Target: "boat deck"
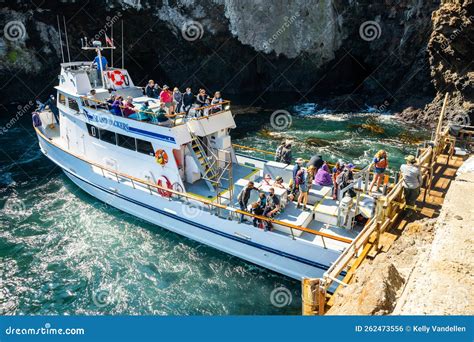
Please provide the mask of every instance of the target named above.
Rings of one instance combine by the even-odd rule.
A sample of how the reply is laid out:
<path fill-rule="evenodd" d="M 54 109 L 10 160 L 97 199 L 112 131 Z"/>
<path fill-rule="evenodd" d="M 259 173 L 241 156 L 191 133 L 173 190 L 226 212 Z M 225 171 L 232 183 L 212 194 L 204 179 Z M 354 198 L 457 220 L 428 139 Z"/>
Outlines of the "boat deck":
<path fill-rule="evenodd" d="M 189 193 L 212 201 L 216 199 L 216 192 L 210 190 L 206 183 L 204 179 L 200 179 L 193 183 L 184 182 L 185 189 Z M 232 175 L 234 180 L 242 179 L 246 179 L 250 180 L 253 176 L 258 174 L 260 170 L 257 168 L 239 164 L 233 163 Z M 222 189 L 221 194 L 226 192 L 229 187 L 228 175 L 227 171 L 222 178 L 220 188 Z"/>

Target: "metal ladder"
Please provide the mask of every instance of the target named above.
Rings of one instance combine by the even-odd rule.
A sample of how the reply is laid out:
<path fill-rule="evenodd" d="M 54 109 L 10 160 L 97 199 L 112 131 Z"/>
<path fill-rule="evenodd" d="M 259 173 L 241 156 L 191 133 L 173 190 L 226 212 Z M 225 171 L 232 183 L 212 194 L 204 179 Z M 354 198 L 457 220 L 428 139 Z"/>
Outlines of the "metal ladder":
<path fill-rule="evenodd" d="M 193 158 L 197 164 L 200 170 L 202 178 L 203 178 L 211 191 L 214 191 L 216 186 L 219 181 L 219 174 L 217 162 L 217 158 L 210 157 L 206 152 L 199 138 L 193 134 L 191 134 L 192 138 L 191 142 L 187 145 L 190 152 Z"/>

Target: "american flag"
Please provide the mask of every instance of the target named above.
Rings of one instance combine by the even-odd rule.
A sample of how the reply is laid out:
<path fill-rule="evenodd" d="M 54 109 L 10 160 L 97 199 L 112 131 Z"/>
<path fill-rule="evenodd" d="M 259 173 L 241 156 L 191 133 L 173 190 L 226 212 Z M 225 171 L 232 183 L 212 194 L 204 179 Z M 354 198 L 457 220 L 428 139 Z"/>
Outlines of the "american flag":
<path fill-rule="evenodd" d="M 108 37 L 106 33 L 105 35 L 105 39 L 108 46 L 113 47 L 113 40 Z"/>

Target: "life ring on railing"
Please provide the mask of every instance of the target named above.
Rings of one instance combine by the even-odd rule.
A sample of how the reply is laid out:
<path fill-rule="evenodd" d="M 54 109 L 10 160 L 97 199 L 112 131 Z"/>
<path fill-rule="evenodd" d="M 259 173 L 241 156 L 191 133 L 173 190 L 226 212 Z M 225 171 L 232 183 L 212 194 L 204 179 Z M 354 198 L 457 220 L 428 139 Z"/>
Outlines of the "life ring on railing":
<path fill-rule="evenodd" d="M 121 71 L 122 70 L 114 70 L 112 71 L 108 71 L 107 74 L 108 78 L 112 81 L 113 84 L 117 86 L 121 86 L 124 84 L 125 80 L 125 78 Z"/>
<path fill-rule="evenodd" d="M 157 185 L 160 187 L 166 188 L 168 189 L 172 189 L 172 185 L 168 178 L 165 176 L 160 176 L 157 181 Z M 166 190 L 161 188 L 158 188 L 157 190 L 160 195 L 164 197 L 170 197 L 172 196 L 172 192 Z"/>
<path fill-rule="evenodd" d="M 161 165 L 164 166 L 168 161 L 168 157 L 167 153 L 163 150 L 162 149 L 158 149 L 155 153 L 156 162 Z"/>

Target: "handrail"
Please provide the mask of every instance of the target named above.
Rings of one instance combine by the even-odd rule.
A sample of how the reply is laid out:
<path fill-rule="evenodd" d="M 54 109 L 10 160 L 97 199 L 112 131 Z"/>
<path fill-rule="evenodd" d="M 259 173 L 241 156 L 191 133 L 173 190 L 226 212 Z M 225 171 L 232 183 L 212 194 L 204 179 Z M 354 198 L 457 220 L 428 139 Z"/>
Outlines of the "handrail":
<path fill-rule="evenodd" d="M 351 243 L 329 268 L 325 273 L 324 277 L 326 280 L 325 287 L 329 288 L 333 281 L 330 279 L 335 279 L 339 276 L 350 261 L 357 253 L 360 248 L 364 246 L 372 234 L 377 228 L 377 222 L 378 218 L 374 215 L 366 224 L 363 229 Z M 395 197 L 397 197 L 403 185 L 403 179 L 400 179 L 387 195 L 385 198 L 385 205 L 386 205 L 393 201 Z M 418 159 L 418 165 L 422 165 L 426 163 L 435 151 L 431 146 L 425 149 Z M 382 225 L 389 224 L 382 221 Z"/>
<path fill-rule="evenodd" d="M 151 116 L 156 116 L 157 114 L 151 110 L 143 110 L 132 108 L 126 107 L 122 105 L 118 105 L 121 110 L 122 117 L 126 118 L 131 120 L 140 121 L 129 117 L 124 116 L 123 109 L 129 109 L 135 112 L 139 112 L 144 113 Z M 79 96 L 84 102 L 84 106 L 90 108 L 94 108 L 89 105 L 88 101 L 96 102 L 97 103 L 109 107 L 112 105 L 104 101 L 102 101 L 97 99 L 93 99 L 86 96 Z M 198 108 L 191 108 L 196 111 L 201 111 L 207 109 L 211 109 L 215 108 L 219 106 L 229 105 L 231 103 L 229 100 L 225 100 L 220 103 Z M 189 121 L 194 120 L 199 120 L 207 118 L 227 110 L 223 108 L 219 111 L 206 116 L 189 118 Z M 171 114 L 166 114 L 166 117 L 171 118 L 184 117 L 188 114 L 185 112 L 181 112 L 177 113 Z M 174 120 L 174 124 L 176 127 L 176 120 Z"/>
<path fill-rule="evenodd" d="M 298 226 L 275 219 L 253 214 L 245 211 L 213 202 L 208 200 L 171 189 L 119 172 L 108 168 L 94 162 L 88 160 L 72 152 L 64 150 L 60 145 L 49 139 L 36 127 L 34 127 L 36 132 L 47 141 L 63 151 L 91 165 L 99 168 L 104 171 L 114 174 L 119 177 L 129 179 L 133 182 L 139 183 L 156 189 L 176 195 L 178 198 L 182 197 L 203 203 L 204 204 L 217 208 L 227 210 L 239 214 L 280 225 L 288 228 L 310 233 L 314 235 L 345 243 L 351 243 L 351 239 L 341 237 L 313 230 L 306 227 Z"/>

